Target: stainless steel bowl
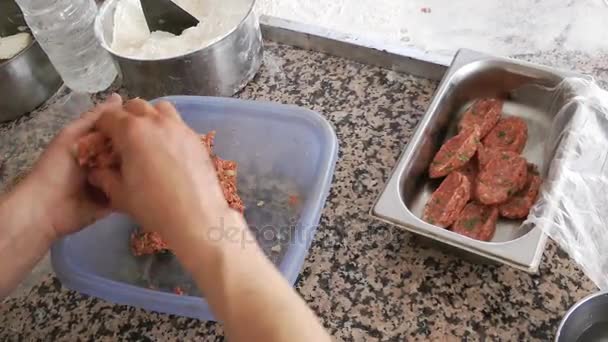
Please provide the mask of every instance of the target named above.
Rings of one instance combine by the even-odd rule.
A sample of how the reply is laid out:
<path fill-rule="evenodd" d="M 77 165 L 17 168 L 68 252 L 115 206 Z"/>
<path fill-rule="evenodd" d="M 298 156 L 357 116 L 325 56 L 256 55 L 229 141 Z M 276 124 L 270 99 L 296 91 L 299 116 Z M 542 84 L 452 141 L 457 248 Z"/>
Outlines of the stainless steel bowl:
<path fill-rule="evenodd" d="M 62 84 L 62 80 L 44 52 L 34 40 L 30 45 L 10 60 L 0 60 L 0 122 L 12 120 L 37 108 L 55 93 Z M 27 27 L 19 8 L 13 1 L 0 1 L 0 36 L 9 36 L 19 32 L 20 27 Z"/>
<path fill-rule="evenodd" d="M 557 342 L 595 342 L 608 341 L 608 292 L 599 292 L 583 299 L 577 303 L 567 312 L 558 329 L 555 340 Z"/>
<path fill-rule="evenodd" d="M 108 0 L 101 8 L 95 24 L 96 34 L 101 43 L 111 54 L 120 67 L 124 85 L 131 95 L 137 96 L 149 99 L 169 95 L 188 95 L 231 96 L 241 89 L 254 77 L 262 62 L 262 38 L 258 19 L 254 12 L 254 0 L 246 1 L 248 8 L 244 9 L 245 14 L 242 20 L 237 24 L 219 40 L 212 44 L 194 52 L 173 58 L 150 60 L 135 59 L 119 55 L 111 47 L 113 38 L 114 14 L 118 0 Z"/>

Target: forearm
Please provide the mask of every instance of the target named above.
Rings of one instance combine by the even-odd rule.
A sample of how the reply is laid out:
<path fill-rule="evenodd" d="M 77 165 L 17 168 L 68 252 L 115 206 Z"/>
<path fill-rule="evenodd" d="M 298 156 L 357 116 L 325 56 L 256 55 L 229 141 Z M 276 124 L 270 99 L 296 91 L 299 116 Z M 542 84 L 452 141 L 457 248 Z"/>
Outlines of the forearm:
<path fill-rule="evenodd" d="M 0 299 L 4 298 L 28 275 L 31 270 L 49 249 L 54 237 L 51 229 L 43 229 L 43 215 L 41 211 L 36 205 L 36 197 L 31 195 L 27 184 L 20 184 L 12 191 L 0 197 L 0 269 L 2 273 L 0 277 Z"/>
<path fill-rule="evenodd" d="M 235 212 L 231 211 L 225 215 L 220 229 L 207 236 L 192 237 L 182 248 L 182 256 L 178 255 L 192 273 L 218 319 L 224 322 L 227 335 L 230 340 L 241 341 L 329 341 L 329 337 L 313 313 L 280 274 L 259 248 L 241 216 Z"/>

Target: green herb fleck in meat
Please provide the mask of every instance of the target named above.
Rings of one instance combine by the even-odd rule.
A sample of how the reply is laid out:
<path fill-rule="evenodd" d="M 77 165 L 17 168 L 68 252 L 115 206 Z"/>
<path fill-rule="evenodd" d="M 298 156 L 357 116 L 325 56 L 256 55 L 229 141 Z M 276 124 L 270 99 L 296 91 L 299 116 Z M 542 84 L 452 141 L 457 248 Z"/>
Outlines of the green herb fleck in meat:
<path fill-rule="evenodd" d="M 465 228 L 466 229 L 470 231 L 474 229 L 479 220 L 479 218 L 475 217 L 472 218 L 464 220 L 463 225 Z"/>
<path fill-rule="evenodd" d="M 435 202 L 438 206 L 441 202 L 442 201 L 438 198 L 435 198 Z"/>
<path fill-rule="evenodd" d="M 468 161 L 469 159 L 466 155 L 462 154 L 458 154 L 458 159 L 464 162 Z"/>
<path fill-rule="evenodd" d="M 449 151 L 446 153 L 447 157 L 448 157 L 450 158 L 454 156 L 454 152 Z"/>
<path fill-rule="evenodd" d="M 478 116 L 479 114 L 478 109 L 476 105 L 477 104 L 473 104 L 471 108 L 471 114 L 474 116 Z"/>
<path fill-rule="evenodd" d="M 506 136 L 506 132 L 504 131 L 499 131 L 498 133 L 498 137 L 500 138 L 504 138 Z"/>
<path fill-rule="evenodd" d="M 508 160 L 511 158 L 506 154 L 502 154 L 502 160 Z"/>

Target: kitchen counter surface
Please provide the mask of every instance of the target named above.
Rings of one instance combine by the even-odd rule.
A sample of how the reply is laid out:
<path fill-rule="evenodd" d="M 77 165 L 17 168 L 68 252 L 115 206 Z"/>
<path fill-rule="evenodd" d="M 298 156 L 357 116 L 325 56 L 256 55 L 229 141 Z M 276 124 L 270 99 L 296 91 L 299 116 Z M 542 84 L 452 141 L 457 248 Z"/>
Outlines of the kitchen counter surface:
<path fill-rule="evenodd" d="M 320 225 L 296 288 L 337 340 L 362 341 L 387 340 L 465 340 L 550 340 L 566 309 L 579 299 L 597 289 L 568 257 L 552 243 L 548 244 L 538 274 L 532 275 L 504 266 L 474 264 L 426 245 L 416 236 L 369 218 L 368 213 L 402 150 L 412 135 L 428 104 L 436 87 L 436 82 L 313 52 L 267 43 L 264 64 L 258 76 L 237 96 L 245 99 L 266 100 L 298 105 L 322 112 L 333 124 L 340 141 L 340 153 L 332 189 L 323 213 Z M 0 305 L 0 340 L 190 340 L 222 340 L 222 329 L 219 324 L 149 312 L 125 306 L 116 305 L 67 290 L 48 271 L 48 264 L 36 268 L 42 279 L 34 281 L 32 289 L 25 287 Z M 12 123 L 0 125 L 0 158 L 4 164 L 0 171 L 1 188 L 5 189 L 26 171 L 53 135 L 77 114 L 73 111 L 58 109 L 57 104 L 65 99 L 64 91 L 47 106 Z M 557 53 L 551 56 L 517 56 L 524 59 L 562 65 L 596 76 L 605 85 L 608 78 L 607 65 Z"/>

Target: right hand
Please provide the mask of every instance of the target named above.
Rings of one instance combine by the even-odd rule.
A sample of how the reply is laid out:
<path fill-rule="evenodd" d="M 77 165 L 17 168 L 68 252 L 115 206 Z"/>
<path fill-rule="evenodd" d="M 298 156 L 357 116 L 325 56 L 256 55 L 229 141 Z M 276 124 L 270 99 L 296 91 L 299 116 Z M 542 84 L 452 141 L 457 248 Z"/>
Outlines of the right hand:
<path fill-rule="evenodd" d="M 158 232 L 170 246 L 180 242 L 178 238 L 187 239 L 206 233 L 203 231 L 183 231 L 191 228 L 205 226 L 200 223 L 205 221 L 210 225 L 219 225 L 222 215 L 230 211 L 218 181 L 215 169 L 208 152 L 203 146 L 198 135 L 184 123 L 174 107 L 169 102 L 160 102 L 153 106 L 144 100 L 136 99 L 128 102 L 123 108 L 113 109 L 104 112 L 96 123 L 95 128 L 110 139 L 113 147 L 120 160 L 120 169 L 94 169 L 89 176 L 89 182 L 103 191 L 107 196 L 113 209 L 127 213 L 146 229 Z"/>

